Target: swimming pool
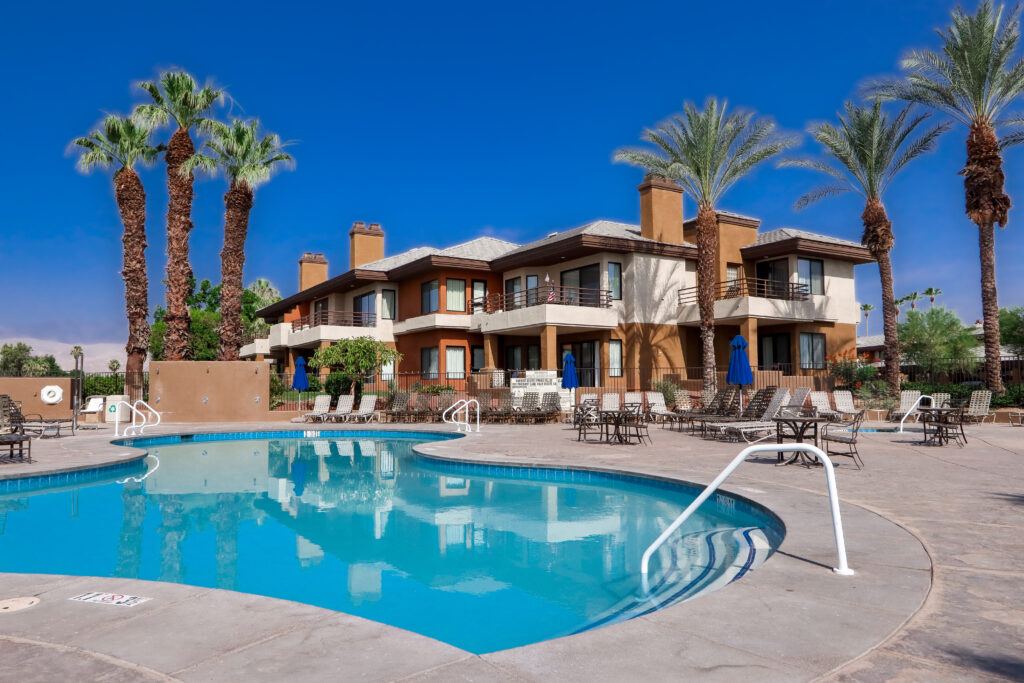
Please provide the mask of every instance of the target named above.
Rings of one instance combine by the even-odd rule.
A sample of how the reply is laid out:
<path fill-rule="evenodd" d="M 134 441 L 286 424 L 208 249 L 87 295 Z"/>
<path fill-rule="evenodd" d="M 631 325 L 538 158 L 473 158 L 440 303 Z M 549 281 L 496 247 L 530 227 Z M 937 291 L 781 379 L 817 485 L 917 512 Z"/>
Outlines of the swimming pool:
<path fill-rule="evenodd" d="M 626 619 L 717 589 L 759 566 L 782 540 L 784 527 L 772 513 L 741 498 L 721 495 L 709 500 L 652 561 L 651 594 L 641 591 L 639 565 L 642 552 L 700 491 L 689 487 L 635 477 L 581 471 L 489 466 L 438 460 L 413 453 L 414 444 L 453 437 L 436 432 L 321 432 L 172 436 L 133 440 L 133 445 L 147 447 L 152 457 L 134 467 L 92 471 L 91 480 L 0 493 L 0 571 L 129 577 L 215 587 L 298 601 L 353 614 L 427 635 L 477 654 L 575 633 Z"/>

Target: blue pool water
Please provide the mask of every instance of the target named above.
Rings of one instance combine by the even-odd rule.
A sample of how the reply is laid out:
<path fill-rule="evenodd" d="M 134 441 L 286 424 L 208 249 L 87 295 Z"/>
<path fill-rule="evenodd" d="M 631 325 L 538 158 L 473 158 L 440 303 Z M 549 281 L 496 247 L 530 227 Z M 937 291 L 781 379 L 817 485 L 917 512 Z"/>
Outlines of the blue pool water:
<path fill-rule="evenodd" d="M 710 499 L 652 561 L 651 594 L 641 590 L 639 567 L 642 552 L 699 492 L 691 488 L 617 475 L 448 463 L 413 454 L 412 445 L 449 435 L 364 431 L 345 436 L 279 437 L 272 434 L 138 440 L 154 456 L 133 468 L 93 472 L 78 481 L 21 482 L 19 492 L 0 487 L 0 571 L 127 577 L 222 588 L 299 601 L 357 615 L 424 634 L 475 653 L 489 652 L 574 633 L 622 620 L 705 593 L 738 578 L 764 561 L 781 541 L 784 529 L 774 515 L 741 499 L 723 496 Z"/>

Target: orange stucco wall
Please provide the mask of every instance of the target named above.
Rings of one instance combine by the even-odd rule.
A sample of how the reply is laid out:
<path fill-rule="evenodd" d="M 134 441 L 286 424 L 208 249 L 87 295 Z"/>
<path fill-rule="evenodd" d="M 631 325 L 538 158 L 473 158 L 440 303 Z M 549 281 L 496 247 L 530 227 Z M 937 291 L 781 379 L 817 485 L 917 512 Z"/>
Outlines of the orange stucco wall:
<path fill-rule="evenodd" d="M 269 385 L 270 368 L 267 364 L 244 361 L 153 361 L 150 366 L 150 404 L 161 413 L 164 423 L 189 422 L 261 421 L 273 419 L 270 414 Z"/>
<path fill-rule="evenodd" d="M 421 284 L 437 279 L 439 283 L 439 302 L 438 313 L 446 313 L 459 314 L 464 311 L 450 311 L 446 310 L 447 292 L 446 282 L 448 278 L 455 278 L 465 280 L 467 297 L 466 314 L 472 313 L 469 301 L 472 295 L 472 280 L 485 280 L 488 284 L 488 292 L 493 293 L 502 291 L 503 285 L 500 278 L 500 274 L 476 271 L 450 270 L 435 270 L 430 273 L 403 281 L 399 284 L 398 297 L 398 320 L 404 320 L 422 315 L 421 304 Z"/>
<path fill-rule="evenodd" d="M 22 413 L 27 416 L 34 415 L 39 415 L 45 418 L 71 418 L 72 412 L 71 378 L 0 377 L 0 394 L 9 395 L 13 400 L 22 402 Z M 63 390 L 63 398 L 60 403 L 53 405 L 45 404 L 40 397 L 40 393 L 44 386 L 57 385 Z"/>

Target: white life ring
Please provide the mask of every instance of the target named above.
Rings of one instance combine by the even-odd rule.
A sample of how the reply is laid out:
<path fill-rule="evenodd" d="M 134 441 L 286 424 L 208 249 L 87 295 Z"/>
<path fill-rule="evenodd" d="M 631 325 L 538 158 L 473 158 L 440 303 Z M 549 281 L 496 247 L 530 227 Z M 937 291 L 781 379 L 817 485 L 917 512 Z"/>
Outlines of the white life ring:
<path fill-rule="evenodd" d="M 50 385 L 43 387 L 40 393 L 41 400 L 48 405 L 52 405 L 60 403 L 63 397 L 63 391 L 61 387 L 56 385 Z"/>

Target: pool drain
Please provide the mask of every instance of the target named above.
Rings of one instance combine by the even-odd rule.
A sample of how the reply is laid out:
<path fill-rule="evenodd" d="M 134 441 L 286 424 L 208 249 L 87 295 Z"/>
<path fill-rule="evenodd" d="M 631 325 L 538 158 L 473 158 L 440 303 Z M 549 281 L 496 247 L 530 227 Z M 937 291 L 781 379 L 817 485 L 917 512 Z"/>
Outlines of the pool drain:
<path fill-rule="evenodd" d="M 32 607 L 40 602 L 39 598 L 35 597 L 19 597 L 0 600 L 0 614 L 18 611 Z"/>

